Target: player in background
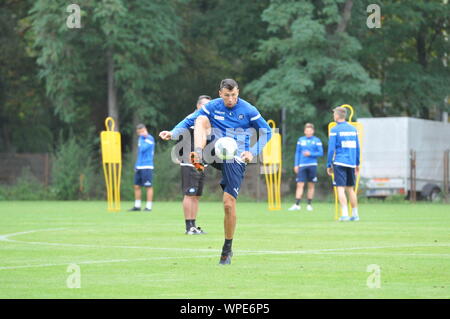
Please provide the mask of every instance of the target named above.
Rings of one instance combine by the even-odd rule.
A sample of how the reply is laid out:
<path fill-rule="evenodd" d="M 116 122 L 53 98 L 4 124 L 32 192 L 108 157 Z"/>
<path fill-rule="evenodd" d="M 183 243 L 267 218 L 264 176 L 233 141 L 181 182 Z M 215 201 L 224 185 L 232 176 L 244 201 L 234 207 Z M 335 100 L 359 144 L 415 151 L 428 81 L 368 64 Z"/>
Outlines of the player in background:
<path fill-rule="evenodd" d="M 138 146 L 137 159 L 135 165 L 134 186 L 135 202 L 134 206 L 130 211 L 141 211 L 141 186 L 146 188 L 147 201 L 146 204 L 145 211 L 152 211 L 153 187 L 152 182 L 154 165 L 153 167 L 153 162 L 155 147 L 154 137 L 149 134 L 145 125 L 140 123 L 136 127 L 136 131 L 138 136 Z"/>
<path fill-rule="evenodd" d="M 338 124 L 330 130 L 328 149 L 327 170 L 328 175 L 334 174 L 334 184 L 337 188 L 339 202 L 342 210 L 342 215 L 339 220 L 342 221 L 359 221 L 357 200 L 357 196 L 354 188 L 356 179 L 355 175 L 359 174 L 360 156 L 360 150 L 358 138 L 358 134 L 356 128 L 346 122 L 346 117 L 347 113 L 346 108 L 338 107 L 333 110 L 334 121 Z M 348 212 L 347 199 L 345 194 L 346 190 L 349 197 L 352 208 L 352 217 L 349 219 Z"/>
<path fill-rule="evenodd" d="M 219 93 L 220 98 L 215 99 L 204 106 L 195 114 L 194 139 L 194 150 L 191 154 L 191 162 L 198 171 L 203 171 L 205 163 L 204 159 L 208 160 L 208 152 L 203 152 L 207 143 L 208 136 L 219 137 L 229 136 L 235 139 L 238 146 L 237 156 L 232 160 L 223 162 L 216 166 L 217 161 L 210 165 L 221 170 L 222 174 L 221 186 L 223 190 L 224 220 L 224 231 L 225 239 L 219 263 L 223 265 L 231 263 L 232 251 L 232 242 L 236 226 L 236 202 L 245 172 L 247 163 L 251 162 L 254 156 L 258 155 L 272 136 L 270 127 L 254 106 L 239 97 L 239 88 L 237 82 L 232 79 L 225 79 L 220 82 Z M 250 141 L 255 132 L 252 131 L 259 131 L 259 140 L 251 147 Z"/>
<path fill-rule="evenodd" d="M 190 235 L 206 234 L 201 228 L 196 226 L 196 220 L 198 212 L 199 202 L 200 198 L 202 195 L 205 176 L 204 172 L 199 173 L 190 162 L 189 153 L 194 150 L 194 136 L 193 132 L 194 128 L 194 112 L 187 116 L 182 122 L 188 122 L 191 126 L 183 132 L 187 134 L 176 134 L 174 137 L 173 131 L 163 131 L 158 135 L 164 140 L 168 140 L 176 138 L 179 138 L 183 144 L 179 154 L 176 154 L 181 168 L 183 200 L 183 207 L 186 229 L 185 234 Z M 211 100 L 211 97 L 206 95 L 202 95 L 198 97 L 196 107 L 198 110 L 205 105 Z M 176 127 L 181 124 L 179 123 Z"/>
<path fill-rule="evenodd" d="M 296 180 L 297 184 L 296 189 L 296 203 L 288 210 L 292 211 L 301 209 L 300 205 L 304 190 L 305 182 L 308 187 L 307 198 L 308 203 L 307 208 L 308 212 L 313 210 L 312 204 L 315 188 L 315 183 L 317 183 L 317 164 L 318 166 L 317 158 L 323 156 L 323 149 L 321 140 L 318 137 L 314 136 L 314 125 L 310 123 L 307 123 L 304 128 L 304 132 L 305 136 L 299 137 L 296 148 L 294 167 L 294 171 L 297 175 Z"/>

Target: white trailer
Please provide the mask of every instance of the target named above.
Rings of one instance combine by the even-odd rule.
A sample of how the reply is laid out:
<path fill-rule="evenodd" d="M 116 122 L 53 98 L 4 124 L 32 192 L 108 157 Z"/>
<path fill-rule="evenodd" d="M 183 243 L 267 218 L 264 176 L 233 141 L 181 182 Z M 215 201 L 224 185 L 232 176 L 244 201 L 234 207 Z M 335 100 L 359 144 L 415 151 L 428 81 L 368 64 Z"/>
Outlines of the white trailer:
<path fill-rule="evenodd" d="M 444 179 L 444 153 L 450 149 L 450 123 L 404 117 L 387 117 L 385 118 L 359 118 L 358 122 L 362 123 L 363 127 L 361 181 L 361 186 L 367 197 L 384 197 L 396 194 L 410 195 L 411 187 L 411 170 L 410 151 L 414 150 L 416 154 L 416 191 L 422 198 L 435 199 L 443 189 Z"/>

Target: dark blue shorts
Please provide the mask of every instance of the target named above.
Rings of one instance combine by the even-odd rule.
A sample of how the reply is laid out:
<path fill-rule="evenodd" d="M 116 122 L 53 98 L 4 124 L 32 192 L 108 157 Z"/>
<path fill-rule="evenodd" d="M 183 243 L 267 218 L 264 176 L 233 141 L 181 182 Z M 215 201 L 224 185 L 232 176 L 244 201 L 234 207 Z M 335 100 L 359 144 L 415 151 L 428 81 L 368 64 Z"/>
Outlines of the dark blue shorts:
<path fill-rule="evenodd" d="M 136 185 L 144 187 L 152 187 L 153 169 L 138 169 L 135 171 L 134 180 L 134 185 Z"/>
<path fill-rule="evenodd" d="M 355 168 L 350 167 L 346 167 L 337 165 L 333 165 L 334 177 L 334 186 L 355 186 L 355 180 L 356 182 L 355 173 Z"/>
<path fill-rule="evenodd" d="M 303 182 L 312 182 L 316 183 L 317 181 L 317 166 L 315 165 L 313 166 L 307 166 L 299 167 L 298 173 L 296 179 L 296 183 Z"/>
<path fill-rule="evenodd" d="M 241 163 L 235 160 L 232 162 L 224 162 L 220 164 L 220 168 L 218 167 L 216 168 L 221 169 L 222 173 L 222 179 L 220 184 L 224 192 L 226 192 L 231 195 L 235 198 L 237 198 L 243 178 L 244 178 L 246 167 L 246 163 Z"/>

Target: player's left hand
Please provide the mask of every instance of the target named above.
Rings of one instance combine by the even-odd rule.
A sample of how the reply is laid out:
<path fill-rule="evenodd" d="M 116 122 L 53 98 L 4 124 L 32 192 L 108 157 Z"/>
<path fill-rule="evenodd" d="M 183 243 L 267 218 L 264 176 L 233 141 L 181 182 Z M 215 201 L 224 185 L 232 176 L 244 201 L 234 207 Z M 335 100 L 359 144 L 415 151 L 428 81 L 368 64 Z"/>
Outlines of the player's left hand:
<path fill-rule="evenodd" d="M 252 161 L 253 157 L 252 153 L 248 151 L 244 151 L 240 156 L 245 162 L 246 163 L 248 163 Z"/>
<path fill-rule="evenodd" d="M 356 166 L 355 171 L 355 175 L 359 175 L 360 169 L 360 167 L 358 166 Z"/>
<path fill-rule="evenodd" d="M 304 151 L 303 154 L 304 156 L 308 157 L 312 154 L 308 151 Z"/>

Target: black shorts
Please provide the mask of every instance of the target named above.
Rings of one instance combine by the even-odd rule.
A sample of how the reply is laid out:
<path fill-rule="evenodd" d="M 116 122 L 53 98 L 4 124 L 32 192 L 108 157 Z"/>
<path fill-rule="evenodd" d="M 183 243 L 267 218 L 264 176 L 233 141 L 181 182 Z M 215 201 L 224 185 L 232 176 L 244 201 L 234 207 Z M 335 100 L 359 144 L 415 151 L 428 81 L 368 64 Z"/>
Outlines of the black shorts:
<path fill-rule="evenodd" d="M 355 168 L 336 165 L 333 165 L 334 179 L 334 186 L 355 186 L 355 180 L 356 182 L 355 173 Z"/>
<path fill-rule="evenodd" d="M 182 191 L 184 195 L 191 196 L 201 196 L 203 191 L 204 182 L 205 176 L 205 172 L 197 172 L 193 166 L 185 166 L 181 166 L 182 184 Z"/>
<path fill-rule="evenodd" d="M 299 167 L 297 176 L 296 181 L 298 183 L 303 182 L 311 182 L 316 183 L 317 181 L 317 168 L 316 164 L 311 166 L 305 166 Z"/>
<path fill-rule="evenodd" d="M 134 181 L 134 185 L 136 185 L 144 187 L 152 187 L 153 171 L 153 169 L 137 169 L 135 170 Z"/>

